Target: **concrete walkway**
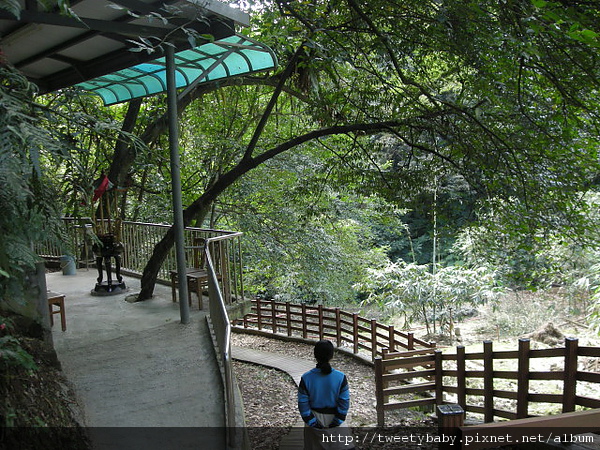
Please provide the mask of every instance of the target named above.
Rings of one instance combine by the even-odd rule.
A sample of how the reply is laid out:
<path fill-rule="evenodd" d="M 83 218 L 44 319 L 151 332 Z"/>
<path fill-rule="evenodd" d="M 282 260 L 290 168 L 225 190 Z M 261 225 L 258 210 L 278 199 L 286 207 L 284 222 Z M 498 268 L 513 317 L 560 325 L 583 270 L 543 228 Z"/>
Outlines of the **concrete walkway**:
<path fill-rule="evenodd" d="M 291 357 L 278 353 L 273 353 L 235 346 L 232 346 L 232 357 L 237 360 L 259 364 L 264 366 L 276 368 L 289 374 L 293 379 L 298 387 L 302 374 L 316 366 L 314 362 L 299 358 Z M 299 418 L 289 432 L 280 442 L 279 450 L 302 450 L 304 441 L 303 434 L 304 422 Z"/>
<path fill-rule="evenodd" d="M 315 367 L 315 362 L 304 359 L 287 356 L 280 353 L 273 353 L 236 346 L 232 346 L 232 357 L 237 360 L 249 362 L 269 367 L 276 368 L 289 374 L 293 379 L 298 387 L 302 374 Z"/>
<path fill-rule="evenodd" d="M 199 311 L 197 303 L 190 308 L 190 323 L 186 325 L 180 323 L 179 303 L 172 303 L 170 288 L 157 284 L 154 299 L 130 304 L 125 297 L 139 291 L 139 279 L 124 278 L 129 291 L 118 295 L 101 297 L 90 295 L 96 282 L 97 272 L 93 269 L 79 269 L 75 275 L 63 275 L 59 272 L 46 275 L 47 289 L 65 294 L 66 331 L 62 332 L 57 315 L 52 333 L 55 348 L 65 374 L 73 385 L 82 407 L 86 425 L 90 428 L 95 448 L 118 449 L 150 448 L 173 449 L 198 448 L 198 442 L 203 442 L 203 448 L 225 449 L 223 387 L 205 317 L 206 311 Z"/>

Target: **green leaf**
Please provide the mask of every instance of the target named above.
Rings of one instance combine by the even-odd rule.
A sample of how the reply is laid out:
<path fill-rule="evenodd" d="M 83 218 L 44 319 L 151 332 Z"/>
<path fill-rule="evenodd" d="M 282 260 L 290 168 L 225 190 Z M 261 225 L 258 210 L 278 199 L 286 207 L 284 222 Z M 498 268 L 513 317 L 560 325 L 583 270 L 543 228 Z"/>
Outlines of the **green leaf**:
<path fill-rule="evenodd" d="M 13 15 L 18 19 L 20 19 L 21 8 L 19 0 L 1 0 L 0 3 L 0 9 L 3 9 L 7 11 Z"/>

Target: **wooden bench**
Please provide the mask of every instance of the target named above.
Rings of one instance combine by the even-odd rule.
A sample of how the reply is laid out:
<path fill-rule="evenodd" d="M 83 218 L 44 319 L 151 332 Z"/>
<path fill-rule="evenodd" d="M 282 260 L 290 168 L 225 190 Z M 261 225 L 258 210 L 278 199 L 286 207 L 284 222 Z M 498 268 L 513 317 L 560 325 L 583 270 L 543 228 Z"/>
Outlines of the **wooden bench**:
<path fill-rule="evenodd" d="M 194 246 L 186 247 L 193 252 L 192 263 L 194 267 L 186 268 L 186 278 L 188 286 L 188 304 L 192 306 L 192 293 L 197 293 L 199 309 L 203 310 L 203 291 L 209 287 L 209 277 L 207 269 L 206 252 L 206 240 L 203 238 L 194 238 Z M 172 296 L 172 301 L 177 302 L 177 296 L 176 292 L 178 287 L 178 271 L 173 269 L 170 273 Z M 211 245 L 216 254 L 223 256 L 221 252 L 221 242 L 216 242 Z M 217 273 L 217 280 L 222 281 L 223 278 L 221 274 Z"/>
<path fill-rule="evenodd" d="M 66 331 L 66 321 L 64 300 L 65 296 L 64 294 L 57 293 L 49 291 L 48 290 L 47 295 L 48 300 L 50 323 L 52 327 L 54 324 L 53 316 L 56 314 L 60 314 L 61 324 L 62 331 Z M 53 308 L 57 306 L 57 309 Z"/>
<path fill-rule="evenodd" d="M 188 284 L 188 304 L 192 306 L 192 292 L 196 292 L 199 304 L 199 310 L 203 309 L 203 301 L 202 294 L 203 288 L 208 288 L 208 274 L 206 270 L 191 268 L 186 268 L 186 276 Z M 172 299 L 173 303 L 177 301 L 176 290 L 178 286 L 178 274 L 175 270 L 171 272 L 171 279 Z"/>

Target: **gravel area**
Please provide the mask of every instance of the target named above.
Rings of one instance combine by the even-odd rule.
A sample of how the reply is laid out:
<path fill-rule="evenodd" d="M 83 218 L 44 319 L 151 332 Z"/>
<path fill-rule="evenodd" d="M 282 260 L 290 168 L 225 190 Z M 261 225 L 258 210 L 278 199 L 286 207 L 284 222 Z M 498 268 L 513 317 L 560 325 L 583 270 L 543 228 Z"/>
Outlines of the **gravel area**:
<path fill-rule="evenodd" d="M 279 441 L 300 418 L 297 408 L 296 397 L 297 387 L 290 376 L 278 370 L 266 368 L 249 363 L 234 361 L 234 368 L 236 377 L 244 399 L 246 421 L 253 449 L 277 449 Z M 353 428 L 354 434 L 376 433 L 375 387 L 373 367 L 337 351 L 331 363 L 333 367 L 344 372 L 348 378 L 351 394 L 351 404 L 348 425 Z M 287 355 L 313 361 L 313 346 L 306 344 L 247 334 L 232 333 L 232 345 Z M 398 410 L 386 413 L 386 433 L 414 431 L 418 428 L 424 428 L 430 433 L 436 427 L 426 414 L 410 410 Z M 370 445 L 362 448 L 398 448 L 384 445 Z M 418 444 L 415 448 L 428 448 Z M 403 444 L 403 448 L 412 448 Z"/>

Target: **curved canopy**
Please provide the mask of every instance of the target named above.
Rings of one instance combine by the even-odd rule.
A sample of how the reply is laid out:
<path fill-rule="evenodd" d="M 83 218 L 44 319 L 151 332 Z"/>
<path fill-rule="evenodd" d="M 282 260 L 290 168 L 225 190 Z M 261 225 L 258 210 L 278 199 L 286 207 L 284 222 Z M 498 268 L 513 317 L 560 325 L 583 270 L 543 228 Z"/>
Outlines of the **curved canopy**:
<path fill-rule="evenodd" d="M 0 48 L 3 58 L 38 86 L 41 95 L 158 58 L 159 53 L 153 54 L 139 50 L 140 42 L 169 42 L 177 52 L 190 48 L 190 33 L 202 37 L 212 36 L 211 42 L 235 35 L 236 28 L 249 26 L 249 15 L 220 1 L 214 0 L 69 0 L 69 15 L 54 1 L 18 0 L 10 1 L 2 0 L 0 10 Z"/>
<path fill-rule="evenodd" d="M 247 37 L 238 34 L 201 45 L 192 49 L 175 52 L 175 75 L 177 88 L 190 87 L 206 82 L 273 69 L 277 66 L 276 56 L 270 48 Z M 166 65 L 164 56 L 154 60 L 111 73 L 76 85 L 101 97 L 106 106 L 166 91 Z"/>

